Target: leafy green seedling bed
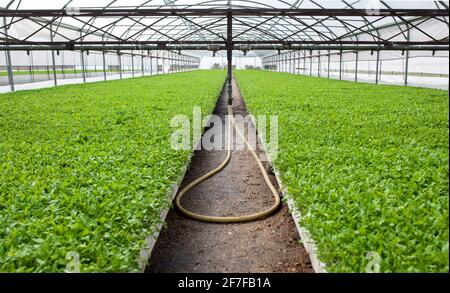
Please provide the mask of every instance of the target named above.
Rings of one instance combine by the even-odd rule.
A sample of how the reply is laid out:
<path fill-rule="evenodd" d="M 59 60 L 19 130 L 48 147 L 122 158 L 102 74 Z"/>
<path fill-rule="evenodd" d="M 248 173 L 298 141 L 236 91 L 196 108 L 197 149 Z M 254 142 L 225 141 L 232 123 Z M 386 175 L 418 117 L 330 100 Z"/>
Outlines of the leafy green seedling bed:
<path fill-rule="evenodd" d="M 181 113 L 192 117 L 192 107 L 201 106 L 205 116 L 212 111 L 225 79 L 225 71 L 196 71 L 187 73 L 67 86 L 5 94 L 0 95 L 0 272 L 63 272 L 70 259 L 66 260 L 67 253 L 72 251 L 79 254 L 82 272 L 138 271 L 137 257 L 146 237 L 152 234 L 159 221 L 160 212 L 169 206 L 169 193 L 188 162 L 191 151 L 172 151 L 169 139 L 174 129 L 170 127 L 170 118 Z"/>
<path fill-rule="evenodd" d="M 373 85 L 261 71 L 237 71 L 236 76 L 250 112 L 255 115 L 264 114 L 279 115 L 279 150 L 275 165 L 281 174 L 281 180 L 293 197 L 303 216 L 301 224 L 309 230 L 318 245 L 319 258 L 327 264 L 327 270 L 335 272 L 362 272 L 375 269 L 373 251 L 380 256 L 380 271 L 385 272 L 416 272 L 421 271 L 448 272 L 449 257 L 448 248 L 449 235 L 448 198 L 449 100 L 447 91 L 395 86 Z"/>

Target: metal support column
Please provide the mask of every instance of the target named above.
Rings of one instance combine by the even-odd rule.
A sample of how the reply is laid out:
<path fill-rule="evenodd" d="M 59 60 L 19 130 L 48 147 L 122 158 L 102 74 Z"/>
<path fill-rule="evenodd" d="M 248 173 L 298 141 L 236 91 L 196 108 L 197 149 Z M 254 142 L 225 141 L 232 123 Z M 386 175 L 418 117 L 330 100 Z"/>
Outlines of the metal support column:
<path fill-rule="evenodd" d="M 283 57 L 284 59 L 283 55 L 284 57 L 283 53 L 281 54 L 280 54 L 279 58 L 280 68 L 280 72 L 284 72 L 284 64 Z"/>
<path fill-rule="evenodd" d="M 359 51 L 356 51 L 355 54 L 356 54 L 355 67 L 355 82 L 358 82 L 358 75 L 359 65 L 358 67 L 359 59 Z"/>
<path fill-rule="evenodd" d="M 276 68 L 276 70 L 274 71 L 278 72 L 280 71 L 279 62 L 279 54 L 275 56 L 274 61 Z"/>
<path fill-rule="evenodd" d="M 288 65 L 288 54 L 286 51 L 284 54 L 284 60 L 283 58 L 284 66 L 284 72 L 288 73 L 289 72 Z"/>
<path fill-rule="evenodd" d="M 63 77 L 64 80 L 66 78 L 65 71 L 65 55 L 64 53 L 66 52 L 62 51 L 61 53 L 62 57 L 61 56 L 62 65 L 61 69 Z M 30 53 L 31 55 L 31 52 Z M 32 61 L 32 58 L 31 59 Z"/>
<path fill-rule="evenodd" d="M 167 74 L 169 74 L 170 73 L 171 61 L 172 60 L 170 55 L 170 51 L 167 51 L 165 52 L 167 56 L 165 60 L 166 60 L 165 62 L 167 66 Z"/>
<path fill-rule="evenodd" d="M 164 74 L 164 52 L 161 53 L 161 55 L 159 51 L 158 54 L 158 74 Z M 159 70 L 159 66 L 161 65 L 161 70 Z M 160 63 L 162 64 L 159 64 Z"/>
<path fill-rule="evenodd" d="M 380 52 L 381 51 L 377 50 L 376 65 L 376 73 L 375 71 L 376 75 L 375 73 L 376 77 L 375 82 L 377 85 L 379 82 L 379 66 Z"/>
<path fill-rule="evenodd" d="M 286 53 L 286 72 L 289 73 L 290 73 L 290 53 Z"/>
<path fill-rule="evenodd" d="M 142 54 L 141 59 L 141 66 L 142 76 L 146 75 L 145 74 L 144 63 L 144 57 Z"/>
<path fill-rule="evenodd" d="M 6 64 L 7 68 L 8 76 L 8 81 L 10 86 L 11 92 L 14 92 L 15 91 L 13 74 L 12 68 L 11 55 L 9 50 L 6 50 L 5 53 Z M 3 17 L 4 34 L 7 39 L 8 37 L 8 27 L 6 23 L 6 17 Z M 8 45 L 5 46 L 8 47 Z"/>
<path fill-rule="evenodd" d="M 284 70 L 283 54 L 280 54 L 279 56 L 280 72 L 283 72 Z"/>
<path fill-rule="evenodd" d="M 227 86 L 228 104 L 231 105 L 232 103 L 232 51 L 233 45 L 232 36 L 233 38 L 232 31 L 232 15 L 231 8 L 227 13 L 227 40 L 226 44 L 227 50 Z"/>
<path fill-rule="evenodd" d="M 164 76 L 165 72 L 165 63 L 166 63 L 165 59 L 166 61 L 165 52 L 164 50 L 162 53 L 161 61 L 162 65 L 162 73 Z"/>
<path fill-rule="evenodd" d="M 342 50 L 340 50 L 339 55 L 339 79 L 342 80 L 342 71 L 343 59 L 342 61 L 343 54 Z"/>
<path fill-rule="evenodd" d="M 376 74 L 375 83 L 378 84 L 379 82 L 379 73 L 380 67 L 379 69 L 380 54 L 380 50 L 377 50 L 376 61 Z M 380 37 L 380 34 L 378 28 L 376 31 L 378 37 Z"/>
<path fill-rule="evenodd" d="M 331 56 L 331 52 L 332 51 L 328 50 L 328 54 L 327 67 L 328 67 L 327 72 L 327 77 L 329 80 L 330 76 L 330 70 Z"/>
<path fill-rule="evenodd" d="M 286 53 L 286 72 L 289 73 L 290 73 L 291 70 L 290 66 L 291 64 L 290 60 L 291 61 L 290 59 L 291 55 L 290 57 L 290 52 L 288 53 Z"/>
<path fill-rule="evenodd" d="M 163 74 L 167 74 L 169 70 L 168 65 L 169 61 L 169 52 L 167 51 L 163 51 Z M 166 71 L 165 72 L 166 67 L 168 70 Z"/>
<path fill-rule="evenodd" d="M 102 53 L 103 69 L 104 82 L 105 81 L 107 80 L 106 65 L 106 53 L 104 50 Z"/>
<path fill-rule="evenodd" d="M 30 51 L 29 57 L 30 61 L 30 72 L 31 82 L 35 82 L 34 73 L 34 64 L 33 55 L 33 51 Z M 64 56 L 63 59 L 64 61 Z"/>
<path fill-rule="evenodd" d="M 278 55 L 280 54 L 276 55 L 275 62 L 276 62 L 277 70 L 275 71 L 280 72 L 281 72 L 281 67 L 279 59 L 280 61 L 280 55 Z"/>
<path fill-rule="evenodd" d="M 321 60 L 320 49 L 318 52 L 318 77 L 322 76 L 321 75 L 320 68 L 321 70 Z"/>
<path fill-rule="evenodd" d="M 169 51 L 167 51 L 166 65 L 167 69 L 167 74 L 171 73 L 170 72 L 171 66 L 173 59 L 171 57 L 171 52 Z"/>
<path fill-rule="evenodd" d="M 119 67 L 119 71 L 120 79 L 124 78 L 123 77 L 122 72 L 122 61 L 121 54 L 122 53 L 118 52 L 118 57 Z"/>
<path fill-rule="evenodd" d="M 53 50 L 51 51 L 52 59 L 52 65 L 53 73 L 54 85 L 57 86 L 57 77 L 55 57 L 55 51 Z M 53 33 L 52 26 L 51 23 L 49 27 L 50 35 L 50 41 L 53 42 Z"/>
<path fill-rule="evenodd" d="M 281 72 L 282 72 L 283 68 L 282 70 L 282 64 L 281 59 L 282 61 L 282 57 L 281 52 L 278 56 L 277 54 L 277 59 L 278 69 L 279 67 L 278 71 Z"/>
<path fill-rule="evenodd" d="M 379 82 L 381 80 L 382 74 L 382 61 L 380 57 L 380 61 L 379 64 L 380 62 L 379 69 Z"/>
<path fill-rule="evenodd" d="M 312 76 L 312 57 L 313 59 L 312 55 L 312 51 L 311 50 L 309 55 L 310 61 L 309 59 L 310 63 L 310 69 L 309 67 L 310 71 L 310 74 L 308 75 Z"/>
<path fill-rule="evenodd" d="M 408 84 L 408 80 L 409 62 L 409 50 L 406 50 L 405 55 L 405 66 L 404 85 L 407 86 Z M 407 40 L 409 43 L 410 39 L 410 31 L 408 23 L 407 25 Z"/>
<path fill-rule="evenodd" d="M 131 60 L 132 72 L 132 77 L 135 77 L 134 62 L 134 55 L 132 52 L 131 56 Z"/>
<path fill-rule="evenodd" d="M 407 86 L 408 84 L 408 79 L 409 63 L 409 53 L 408 49 L 405 53 L 405 64 L 404 81 L 404 85 Z M 409 29 L 408 32 L 409 34 Z"/>
<path fill-rule="evenodd" d="M 150 57 L 150 75 L 153 75 L 153 65 L 152 62 L 153 64 L 153 59 L 151 55 Z"/>
<path fill-rule="evenodd" d="M 303 74 L 305 75 L 307 74 L 306 69 L 306 51 L 303 51 Z"/>
<path fill-rule="evenodd" d="M 160 74 L 159 73 L 159 53 L 157 50 L 156 55 L 156 75 Z"/>
<path fill-rule="evenodd" d="M 82 49 L 80 52 L 80 56 L 82 71 L 82 75 L 83 83 L 87 82 L 86 81 L 85 64 L 84 53 Z"/>
<path fill-rule="evenodd" d="M 296 72 L 296 56 L 295 51 L 292 51 L 292 73 L 295 74 Z"/>
<path fill-rule="evenodd" d="M 282 60 L 282 56 L 281 54 L 276 58 L 278 58 L 279 70 L 279 72 L 282 72 L 283 71 Z"/>
<path fill-rule="evenodd" d="M 284 66 L 283 55 L 284 57 L 283 53 L 279 55 L 280 71 L 280 72 L 284 72 Z"/>

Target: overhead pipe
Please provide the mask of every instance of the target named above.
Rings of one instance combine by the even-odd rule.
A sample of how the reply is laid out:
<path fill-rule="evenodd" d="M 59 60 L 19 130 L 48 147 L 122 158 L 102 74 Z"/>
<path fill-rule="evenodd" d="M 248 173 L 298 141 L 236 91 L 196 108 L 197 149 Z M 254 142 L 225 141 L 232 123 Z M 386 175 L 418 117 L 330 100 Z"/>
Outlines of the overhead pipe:
<path fill-rule="evenodd" d="M 118 46 L 93 46 L 89 45 L 81 46 L 75 46 L 72 48 L 62 45 L 36 46 L 13 46 L 3 47 L 0 42 L 0 51 L 28 51 L 32 50 L 37 51 L 49 51 L 53 50 L 64 51 L 90 51 L 120 51 L 143 50 L 150 50 L 148 51 L 159 50 L 163 51 L 178 50 L 209 51 L 209 46 L 181 46 L 167 47 L 163 49 L 155 46 L 134 46 L 130 45 Z M 342 50 L 349 51 L 374 51 L 378 50 L 393 51 L 450 51 L 448 43 L 444 46 L 431 46 L 427 45 L 415 46 L 406 45 L 396 46 L 358 46 L 354 45 L 342 46 L 331 46 L 309 45 L 292 46 L 287 48 L 282 46 L 270 46 L 266 45 L 256 46 L 251 46 L 250 51 L 263 50 L 275 50 L 273 51 L 282 50 L 334 50 L 338 51 Z M 228 51 L 228 46 L 219 46 L 217 49 L 221 51 Z M 239 50 L 242 48 L 234 43 L 230 50 Z"/>

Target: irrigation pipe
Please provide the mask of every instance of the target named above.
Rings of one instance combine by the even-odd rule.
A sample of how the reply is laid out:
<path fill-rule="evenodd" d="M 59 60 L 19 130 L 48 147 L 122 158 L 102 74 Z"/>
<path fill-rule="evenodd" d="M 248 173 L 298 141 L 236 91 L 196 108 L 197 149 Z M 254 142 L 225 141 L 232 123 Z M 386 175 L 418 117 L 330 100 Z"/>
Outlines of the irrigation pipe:
<path fill-rule="evenodd" d="M 214 223 L 232 223 L 247 222 L 262 219 L 269 216 L 278 210 L 281 203 L 281 199 L 277 191 L 271 182 L 267 173 L 260 159 L 240 130 L 236 126 L 235 119 L 234 121 L 232 106 L 228 104 L 228 117 L 229 115 L 228 124 L 228 146 L 227 155 L 224 161 L 216 168 L 185 186 L 177 195 L 175 199 L 175 204 L 178 210 L 185 215 L 193 219 L 200 221 Z M 275 200 L 274 204 L 266 210 L 252 214 L 237 216 L 211 216 L 195 213 L 185 208 L 181 205 L 181 200 L 186 193 L 193 188 L 218 173 L 226 167 L 231 158 L 231 150 L 232 142 L 231 137 L 233 129 L 236 129 L 237 134 L 241 137 L 258 165 L 266 183 L 270 189 Z"/>

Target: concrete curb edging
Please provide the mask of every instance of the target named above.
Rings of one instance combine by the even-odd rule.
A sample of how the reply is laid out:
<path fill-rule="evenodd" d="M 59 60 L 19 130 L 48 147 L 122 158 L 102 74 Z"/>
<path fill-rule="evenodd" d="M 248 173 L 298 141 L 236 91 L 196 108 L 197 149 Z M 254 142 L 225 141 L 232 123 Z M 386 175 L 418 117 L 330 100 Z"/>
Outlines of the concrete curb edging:
<path fill-rule="evenodd" d="M 141 272 L 144 272 L 147 265 L 152 252 L 161 231 L 166 218 L 171 207 L 161 210 L 160 217 L 160 221 L 157 225 L 155 230 L 152 235 L 148 236 L 145 240 L 144 244 L 141 249 L 138 257 L 137 258 L 138 265 Z M 173 201 L 177 193 L 178 193 L 179 187 L 187 171 L 187 169 L 192 157 L 192 154 L 189 158 L 189 162 L 182 172 L 182 174 L 179 179 L 178 182 L 173 184 L 172 189 L 169 193 L 170 195 L 170 202 L 174 202 Z"/>
<path fill-rule="evenodd" d="M 146 267 L 149 259 L 156 243 L 159 237 L 160 233 L 169 211 L 173 207 L 169 207 L 161 211 L 160 216 L 160 221 L 157 225 L 155 231 L 149 236 L 145 238 L 145 241 L 136 259 L 138 264 L 139 270 L 141 273 L 145 272 Z M 178 192 L 180 186 L 185 176 L 194 154 L 196 149 L 198 148 L 202 141 L 203 134 L 202 134 L 195 145 L 192 152 L 189 156 L 188 162 L 184 168 L 177 182 L 172 185 L 172 190 L 168 192 L 167 197 L 170 197 L 170 203 L 172 203 L 176 196 Z M 219 100 L 226 86 L 226 81 L 225 83 L 216 102 Z M 209 122 L 205 125 L 209 125 L 210 120 Z"/>
<path fill-rule="evenodd" d="M 280 174 L 273 163 L 271 156 L 266 150 L 267 149 L 266 144 L 263 140 L 260 139 L 261 145 L 267 159 L 273 169 L 274 174 L 281 191 L 283 199 L 286 199 L 287 204 L 293 218 L 297 231 L 300 236 L 302 243 L 310 258 L 312 267 L 313 267 L 315 273 L 327 273 L 325 263 L 321 262 L 318 257 L 316 243 L 308 230 L 300 225 L 300 222 L 302 217 L 301 213 L 295 205 L 293 198 L 289 193 L 287 188 L 282 183 Z M 255 121 L 252 121 L 255 126 Z"/>
<path fill-rule="evenodd" d="M 280 175 L 278 171 L 274 171 L 277 182 L 278 183 L 283 194 L 283 197 L 287 199 L 287 204 L 295 223 L 298 232 L 302 240 L 302 244 L 309 255 L 313 269 L 314 269 L 315 273 L 327 273 L 325 263 L 321 262 L 317 254 L 317 248 L 316 243 L 312 237 L 309 231 L 305 228 L 301 227 L 300 222 L 302 216 L 299 210 L 295 205 L 293 198 L 289 194 L 286 189 L 282 184 L 280 178 L 279 180 Z M 271 160 L 270 162 L 273 167 Z"/>

